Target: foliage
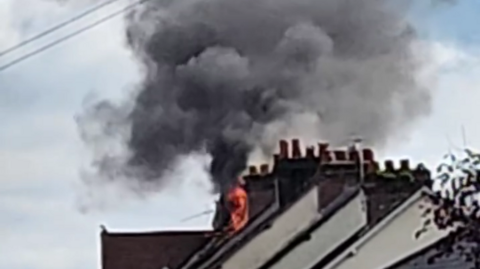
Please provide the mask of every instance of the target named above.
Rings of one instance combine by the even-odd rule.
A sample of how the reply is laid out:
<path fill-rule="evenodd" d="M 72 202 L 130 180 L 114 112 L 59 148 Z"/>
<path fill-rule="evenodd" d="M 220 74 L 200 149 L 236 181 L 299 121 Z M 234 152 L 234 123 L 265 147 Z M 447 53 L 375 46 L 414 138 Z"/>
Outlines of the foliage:
<path fill-rule="evenodd" d="M 453 253 L 459 253 L 468 261 L 473 261 L 475 264 L 475 268 L 480 268 L 480 246 L 476 243 L 480 241 L 480 154 L 466 148 L 459 156 L 452 153 L 445 155 L 442 163 L 438 166 L 436 171 L 437 175 L 433 178 L 433 182 L 425 193 L 429 206 L 425 207 L 423 215 L 426 218 L 421 229 L 416 233 L 416 237 L 419 237 L 431 228 L 443 229 L 448 229 L 450 233 L 438 246 L 438 253 L 429 258 L 430 262 L 434 262 L 443 257 L 447 257 Z"/>

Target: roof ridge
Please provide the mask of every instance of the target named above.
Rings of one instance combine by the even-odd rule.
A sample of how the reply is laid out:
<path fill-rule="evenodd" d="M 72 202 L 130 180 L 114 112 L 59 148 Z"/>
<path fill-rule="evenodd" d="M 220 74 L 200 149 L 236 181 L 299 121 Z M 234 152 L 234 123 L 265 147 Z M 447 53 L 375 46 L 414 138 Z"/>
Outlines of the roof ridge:
<path fill-rule="evenodd" d="M 153 235 L 164 236 L 189 235 L 202 235 L 209 234 L 213 232 L 213 230 L 163 230 L 159 231 L 129 231 L 113 232 L 107 231 L 101 232 L 108 236 L 151 236 Z"/>

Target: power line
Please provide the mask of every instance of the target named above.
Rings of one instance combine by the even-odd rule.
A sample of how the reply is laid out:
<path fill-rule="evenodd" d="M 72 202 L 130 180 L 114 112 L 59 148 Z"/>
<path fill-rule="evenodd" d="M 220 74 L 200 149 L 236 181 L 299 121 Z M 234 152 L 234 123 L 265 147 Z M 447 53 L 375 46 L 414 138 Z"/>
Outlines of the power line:
<path fill-rule="evenodd" d="M 1 57 L 14 51 L 41 38 L 61 29 L 87 16 L 119 0 L 108 0 L 70 19 L 54 26 L 48 29 L 17 44 L 5 50 L 0 52 L 0 57 Z"/>
<path fill-rule="evenodd" d="M 2 72 L 9 68 L 30 58 L 62 43 L 69 40 L 74 37 L 94 28 L 95 27 L 100 25 L 122 14 L 131 10 L 137 6 L 151 0 L 140 0 L 133 3 L 116 12 L 113 13 L 97 21 L 69 34 L 35 50 L 20 57 L 4 65 L 0 66 L 0 72 Z"/>

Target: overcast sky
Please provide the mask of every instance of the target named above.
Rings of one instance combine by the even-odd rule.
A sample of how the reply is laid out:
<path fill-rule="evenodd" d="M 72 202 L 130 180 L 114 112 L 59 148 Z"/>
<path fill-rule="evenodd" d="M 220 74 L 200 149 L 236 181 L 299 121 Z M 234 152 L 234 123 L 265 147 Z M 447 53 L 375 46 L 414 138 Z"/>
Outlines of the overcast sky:
<path fill-rule="evenodd" d="M 167 192 L 141 199 L 114 187 L 99 188 L 92 194 L 79 179 L 79 169 L 88 164 L 88 154 L 78 137 L 73 115 L 80 111 L 83 98 L 92 92 L 104 97 L 118 98 L 124 95 L 138 79 L 137 65 L 123 45 L 122 22 L 119 18 L 14 67 L 0 73 L 0 221 L 0 269 L 82 269 L 98 267 L 100 259 L 98 253 L 99 225 L 103 223 L 111 230 L 146 230 L 192 228 L 207 228 L 209 218 L 201 218 L 188 222 L 180 222 L 182 218 L 211 208 L 211 198 L 205 191 L 208 186 L 202 172 L 204 158 L 193 156 L 181 164 L 178 184 L 172 185 Z M 465 125 L 469 145 L 480 148 L 480 127 L 474 115 L 480 114 L 480 106 L 476 103 L 480 98 L 480 37 L 475 25 L 479 24 L 475 17 L 480 11 L 480 1 L 465 0 L 450 9 L 438 8 L 435 16 L 420 6 L 412 15 L 420 26 L 422 35 L 436 57 L 426 72 L 434 92 L 434 109 L 432 115 L 419 124 L 408 140 L 400 141 L 381 154 L 398 158 L 406 156 L 432 164 L 439 160 L 448 148 L 447 136 L 457 147 L 462 145 L 460 126 Z M 46 28 L 79 12 L 80 6 L 59 6 L 48 0 L 0 0 L 0 51 Z M 48 41 L 81 26 L 95 18 L 99 18 L 124 5 L 125 0 L 44 40 Z M 40 45 L 41 41 L 7 57 L 0 58 L 0 65 Z M 85 212 L 80 209 L 91 209 Z"/>

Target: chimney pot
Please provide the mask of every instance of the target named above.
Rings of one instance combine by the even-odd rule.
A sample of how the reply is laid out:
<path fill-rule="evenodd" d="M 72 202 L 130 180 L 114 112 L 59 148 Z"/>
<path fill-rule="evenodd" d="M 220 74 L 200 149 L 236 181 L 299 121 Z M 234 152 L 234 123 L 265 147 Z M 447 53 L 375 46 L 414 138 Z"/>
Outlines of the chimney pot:
<path fill-rule="evenodd" d="M 353 161 L 357 161 L 359 158 L 359 154 L 357 150 L 356 149 L 352 149 L 354 150 L 349 151 L 348 156 L 349 154 L 348 159 L 348 160 Z"/>
<path fill-rule="evenodd" d="M 363 160 L 366 161 L 370 161 L 370 162 L 375 160 L 374 158 L 374 154 L 372 150 L 367 148 L 364 148 L 362 152 L 363 156 Z"/>
<path fill-rule="evenodd" d="M 319 154 L 320 156 L 322 152 L 327 151 L 327 150 L 329 146 L 329 144 L 327 143 L 320 143 L 318 144 L 319 150 Z"/>
<path fill-rule="evenodd" d="M 327 150 L 325 152 L 324 150 L 321 156 L 321 162 L 331 162 L 332 160 L 331 152 Z"/>
<path fill-rule="evenodd" d="M 265 175 L 269 173 L 269 165 L 267 164 L 262 164 L 260 167 L 260 171 L 261 175 Z"/>
<path fill-rule="evenodd" d="M 386 160 L 385 163 L 385 170 L 389 172 L 391 172 L 395 171 L 394 164 L 392 160 Z"/>
<path fill-rule="evenodd" d="M 301 158 L 302 156 L 300 147 L 300 143 L 299 139 L 292 139 L 292 158 Z"/>
<path fill-rule="evenodd" d="M 256 175 L 258 174 L 258 170 L 257 167 L 252 165 L 253 166 L 249 166 L 249 174 L 252 175 Z"/>
<path fill-rule="evenodd" d="M 338 161 L 346 161 L 347 159 L 346 153 L 345 151 L 337 150 L 335 151 L 334 152 L 335 160 Z"/>
<path fill-rule="evenodd" d="M 306 157 L 310 158 L 314 158 L 315 156 L 314 147 L 307 147 L 306 152 Z"/>
<path fill-rule="evenodd" d="M 289 147 L 288 142 L 284 140 L 280 140 L 279 144 L 280 146 L 280 153 L 279 155 L 280 159 L 288 159 L 289 157 Z"/>
<path fill-rule="evenodd" d="M 400 167 L 402 170 L 406 170 L 408 171 L 410 170 L 410 166 L 409 161 L 408 159 L 404 159 L 400 161 Z"/>
<path fill-rule="evenodd" d="M 328 150 L 329 143 L 319 143 L 318 145 L 319 153 L 319 157 L 321 162 L 327 162 L 331 160 L 330 154 Z"/>

